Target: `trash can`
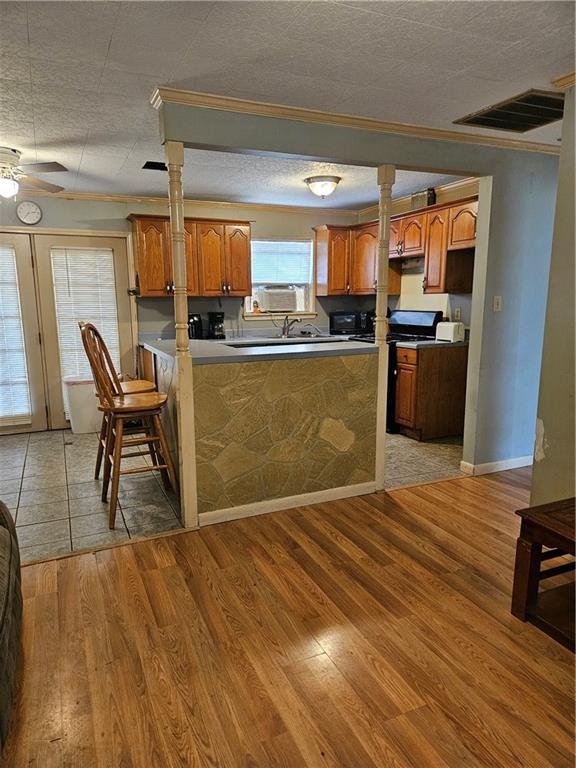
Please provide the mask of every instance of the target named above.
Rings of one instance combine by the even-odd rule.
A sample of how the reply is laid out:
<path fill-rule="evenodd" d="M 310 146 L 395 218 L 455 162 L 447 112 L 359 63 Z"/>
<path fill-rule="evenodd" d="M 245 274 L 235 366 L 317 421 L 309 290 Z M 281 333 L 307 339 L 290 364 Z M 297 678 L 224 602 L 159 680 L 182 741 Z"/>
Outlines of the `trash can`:
<path fill-rule="evenodd" d="M 70 419 L 72 433 L 79 434 L 100 431 L 102 415 L 98 408 L 98 400 L 95 394 L 94 383 L 91 379 L 80 379 L 74 376 L 63 377 L 65 405 Z"/>

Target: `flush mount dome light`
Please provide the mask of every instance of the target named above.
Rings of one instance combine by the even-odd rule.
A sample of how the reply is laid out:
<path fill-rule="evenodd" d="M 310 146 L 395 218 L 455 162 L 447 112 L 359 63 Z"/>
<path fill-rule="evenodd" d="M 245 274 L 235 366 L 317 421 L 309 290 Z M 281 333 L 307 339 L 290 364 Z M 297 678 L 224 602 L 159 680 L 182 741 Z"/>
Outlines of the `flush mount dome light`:
<path fill-rule="evenodd" d="M 9 198 L 15 196 L 18 192 L 19 188 L 19 184 L 15 179 L 10 176 L 6 176 L 0 175 L 0 196 L 4 198 Z"/>
<path fill-rule="evenodd" d="M 304 181 L 312 193 L 322 198 L 325 198 L 334 192 L 339 182 L 341 181 L 341 177 L 330 175 L 322 175 L 305 178 Z"/>

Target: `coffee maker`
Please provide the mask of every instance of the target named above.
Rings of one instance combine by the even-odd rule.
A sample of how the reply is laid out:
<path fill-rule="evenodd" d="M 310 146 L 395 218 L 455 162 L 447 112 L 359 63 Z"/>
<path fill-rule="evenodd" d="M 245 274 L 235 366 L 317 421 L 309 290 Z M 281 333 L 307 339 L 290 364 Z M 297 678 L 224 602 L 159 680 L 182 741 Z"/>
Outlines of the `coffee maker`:
<path fill-rule="evenodd" d="M 203 337 L 202 319 L 200 314 L 196 313 L 192 313 L 188 315 L 188 335 L 190 339 L 202 339 Z"/>
<path fill-rule="evenodd" d="M 225 339 L 224 316 L 224 312 L 208 312 L 208 339 Z"/>

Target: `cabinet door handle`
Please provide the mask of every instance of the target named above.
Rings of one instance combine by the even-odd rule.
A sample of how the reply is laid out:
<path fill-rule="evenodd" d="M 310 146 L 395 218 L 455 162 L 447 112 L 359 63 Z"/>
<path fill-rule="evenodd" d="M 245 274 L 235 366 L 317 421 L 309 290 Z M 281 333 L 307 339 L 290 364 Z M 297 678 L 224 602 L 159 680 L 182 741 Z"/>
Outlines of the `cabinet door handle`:
<path fill-rule="evenodd" d="M 378 281 L 376 280 L 374 280 L 373 283 L 373 289 L 376 290 L 377 290 Z"/>
<path fill-rule="evenodd" d="M 347 293 L 350 293 L 350 284 L 347 284 L 346 289 Z"/>
<path fill-rule="evenodd" d="M 424 277 L 422 283 L 423 290 L 425 291 L 427 287 L 427 279 L 428 278 Z"/>
<path fill-rule="evenodd" d="M 166 282 L 165 286 L 165 290 L 167 294 L 170 294 L 170 283 L 168 282 Z"/>
<path fill-rule="evenodd" d="M 230 294 L 231 289 L 231 285 L 229 284 L 227 284 L 227 293 Z"/>
<path fill-rule="evenodd" d="M 222 283 L 222 293 L 225 294 L 226 292 L 226 284 L 224 283 Z"/>

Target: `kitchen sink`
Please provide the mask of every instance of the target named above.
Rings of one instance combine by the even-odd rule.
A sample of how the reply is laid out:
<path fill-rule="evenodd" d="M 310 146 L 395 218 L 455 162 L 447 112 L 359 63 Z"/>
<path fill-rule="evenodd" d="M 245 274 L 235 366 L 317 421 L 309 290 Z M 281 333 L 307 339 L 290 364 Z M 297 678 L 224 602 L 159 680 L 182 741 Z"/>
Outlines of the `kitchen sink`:
<path fill-rule="evenodd" d="M 246 348 L 266 346 L 286 346 L 295 344 L 324 343 L 331 343 L 341 341 L 346 341 L 346 338 L 338 337 L 309 337 L 304 336 L 300 337 L 254 339 L 253 340 L 226 342 L 225 345 L 235 348 Z"/>

